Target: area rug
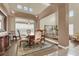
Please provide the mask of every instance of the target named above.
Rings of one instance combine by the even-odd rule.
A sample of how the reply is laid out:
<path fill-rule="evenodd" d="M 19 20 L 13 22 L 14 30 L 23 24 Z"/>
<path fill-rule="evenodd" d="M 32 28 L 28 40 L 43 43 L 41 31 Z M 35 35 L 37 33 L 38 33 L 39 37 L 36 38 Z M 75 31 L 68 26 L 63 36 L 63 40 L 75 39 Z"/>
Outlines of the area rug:
<path fill-rule="evenodd" d="M 28 54 L 38 51 L 44 49 L 48 48 L 52 46 L 53 46 L 55 45 L 51 43 L 46 41 L 43 45 L 42 43 L 42 47 L 38 46 L 38 45 L 31 48 L 27 46 L 26 47 L 22 46 L 21 47 L 17 46 L 18 47 L 17 50 L 17 56 L 24 56 L 24 55 L 28 56 Z"/>

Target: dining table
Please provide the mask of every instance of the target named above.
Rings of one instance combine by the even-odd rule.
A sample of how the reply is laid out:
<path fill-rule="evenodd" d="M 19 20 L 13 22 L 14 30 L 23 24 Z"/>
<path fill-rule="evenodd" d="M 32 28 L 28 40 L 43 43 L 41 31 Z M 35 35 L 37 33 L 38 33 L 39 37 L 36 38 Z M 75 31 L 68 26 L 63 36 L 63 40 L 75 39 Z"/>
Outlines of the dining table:
<path fill-rule="evenodd" d="M 28 46 L 32 46 L 34 43 L 35 35 L 33 34 L 29 34 L 28 37 Z"/>

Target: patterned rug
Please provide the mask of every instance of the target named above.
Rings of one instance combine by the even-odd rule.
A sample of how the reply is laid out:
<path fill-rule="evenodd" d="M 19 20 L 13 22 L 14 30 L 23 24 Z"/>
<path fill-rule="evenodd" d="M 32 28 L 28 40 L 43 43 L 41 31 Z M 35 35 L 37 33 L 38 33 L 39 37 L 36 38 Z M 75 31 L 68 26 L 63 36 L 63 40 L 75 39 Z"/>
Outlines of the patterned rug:
<path fill-rule="evenodd" d="M 26 43 L 22 44 L 22 46 L 21 47 L 17 46 L 17 56 L 24 56 L 24 55 L 28 56 L 28 54 L 38 51 L 44 49 L 48 48 L 52 46 L 53 46 L 55 45 L 46 41 L 44 44 L 43 43 L 41 48 L 39 45 L 35 45 L 35 46 L 31 48 L 28 46 L 24 44 Z"/>

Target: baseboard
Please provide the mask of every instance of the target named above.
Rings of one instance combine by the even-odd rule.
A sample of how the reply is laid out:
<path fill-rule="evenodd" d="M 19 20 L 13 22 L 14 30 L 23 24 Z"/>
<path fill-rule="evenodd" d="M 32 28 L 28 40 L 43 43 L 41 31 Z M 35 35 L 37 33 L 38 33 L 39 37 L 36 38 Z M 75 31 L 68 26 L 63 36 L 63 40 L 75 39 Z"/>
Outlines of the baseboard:
<path fill-rule="evenodd" d="M 60 47 L 64 49 L 67 49 L 68 47 L 67 45 L 66 47 L 59 44 L 57 44 L 59 43 L 52 40 L 50 40 L 46 38 L 46 40 L 53 43 L 58 45 L 58 47 Z"/>
<path fill-rule="evenodd" d="M 60 47 L 64 49 L 67 49 L 68 47 L 69 46 L 64 47 L 66 46 L 58 45 L 58 47 Z"/>
<path fill-rule="evenodd" d="M 46 38 L 46 40 L 53 43 L 58 44 L 58 42 L 51 40 L 50 40 Z"/>

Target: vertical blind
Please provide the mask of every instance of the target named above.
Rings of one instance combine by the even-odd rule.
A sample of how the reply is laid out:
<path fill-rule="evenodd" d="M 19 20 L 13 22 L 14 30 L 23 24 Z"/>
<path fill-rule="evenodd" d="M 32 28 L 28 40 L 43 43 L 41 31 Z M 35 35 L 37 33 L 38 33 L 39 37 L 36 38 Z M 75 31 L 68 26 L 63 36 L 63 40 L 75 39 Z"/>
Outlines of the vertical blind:
<path fill-rule="evenodd" d="M 18 21 L 17 20 L 16 23 L 15 27 L 16 33 L 17 36 L 18 34 L 17 30 L 19 30 L 21 34 L 22 35 L 28 36 L 26 35 L 28 35 L 27 30 L 30 30 L 33 35 L 34 33 L 34 22 L 33 21 L 31 22 L 26 22 L 24 21 L 24 22 L 21 20 L 23 20 L 23 19 L 15 18 L 17 19 L 15 20 L 19 19 L 18 20 Z M 24 20 L 26 20 L 27 21 L 27 19 L 24 19 Z M 21 21 L 20 20 L 19 22 L 20 19 Z"/>

